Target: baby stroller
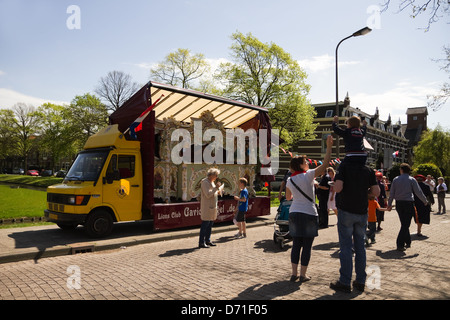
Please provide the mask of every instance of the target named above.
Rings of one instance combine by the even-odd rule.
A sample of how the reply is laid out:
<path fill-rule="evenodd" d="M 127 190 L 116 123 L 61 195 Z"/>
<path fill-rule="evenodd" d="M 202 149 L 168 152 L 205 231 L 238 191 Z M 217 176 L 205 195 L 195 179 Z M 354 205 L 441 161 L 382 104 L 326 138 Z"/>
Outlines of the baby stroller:
<path fill-rule="evenodd" d="M 282 200 L 279 205 L 275 219 L 274 230 L 274 234 L 273 239 L 275 243 L 279 245 L 282 250 L 286 242 L 292 239 L 289 233 L 289 211 L 292 201 Z"/>

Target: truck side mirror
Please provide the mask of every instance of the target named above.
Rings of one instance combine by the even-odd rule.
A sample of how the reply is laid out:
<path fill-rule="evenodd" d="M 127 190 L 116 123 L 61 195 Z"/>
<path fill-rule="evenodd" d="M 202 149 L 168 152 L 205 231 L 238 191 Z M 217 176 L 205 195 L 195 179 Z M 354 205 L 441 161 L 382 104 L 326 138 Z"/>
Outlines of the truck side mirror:
<path fill-rule="evenodd" d="M 118 181 L 120 180 L 120 174 L 119 170 L 114 170 L 113 175 L 113 180 Z"/>
<path fill-rule="evenodd" d="M 120 179 L 120 172 L 117 170 L 116 170 L 111 173 L 107 173 L 106 177 L 103 178 L 103 184 L 107 184 L 105 183 L 111 184 L 115 181 L 121 180 Z"/>

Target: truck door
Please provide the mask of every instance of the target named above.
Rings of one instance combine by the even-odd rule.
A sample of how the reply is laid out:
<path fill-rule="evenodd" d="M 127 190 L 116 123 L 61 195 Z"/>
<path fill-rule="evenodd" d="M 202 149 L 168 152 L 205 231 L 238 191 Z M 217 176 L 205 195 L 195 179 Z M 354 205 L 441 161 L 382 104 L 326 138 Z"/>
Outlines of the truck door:
<path fill-rule="evenodd" d="M 136 172 L 137 159 L 136 155 L 117 154 L 113 154 L 108 165 L 105 178 L 103 180 L 103 202 L 114 208 L 119 217 L 119 221 L 127 221 L 140 220 L 142 217 L 141 205 L 142 207 L 142 178 L 137 175 Z"/>

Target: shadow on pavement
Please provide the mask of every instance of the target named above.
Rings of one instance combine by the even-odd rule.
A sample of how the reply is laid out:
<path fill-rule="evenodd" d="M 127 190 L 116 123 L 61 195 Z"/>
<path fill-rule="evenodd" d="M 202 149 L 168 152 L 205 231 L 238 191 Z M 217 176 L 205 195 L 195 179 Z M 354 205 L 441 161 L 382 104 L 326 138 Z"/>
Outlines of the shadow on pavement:
<path fill-rule="evenodd" d="M 291 248 L 291 245 L 288 243 L 285 244 L 283 249 L 282 249 L 272 240 L 270 240 L 266 239 L 268 240 L 263 240 L 255 242 L 254 247 L 256 249 L 263 249 L 263 252 L 279 253 L 284 252 Z"/>
<path fill-rule="evenodd" d="M 262 285 L 258 284 L 252 286 L 239 293 L 237 297 L 236 297 L 231 300 L 261 300 L 259 299 L 269 300 L 288 295 L 300 289 L 300 282 L 291 282 L 287 280 L 282 281 L 278 281 L 271 283 Z"/>
<path fill-rule="evenodd" d="M 63 252 L 63 254 L 68 254 L 72 251 L 70 247 L 64 247 L 74 244 L 93 244 L 98 245 L 112 242 L 115 244 L 120 243 L 120 239 L 133 242 L 137 242 L 132 238 L 149 235 L 157 235 L 159 234 L 163 237 L 169 237 L 177 233 L 186 231 L 188 235 L 192 235 L 194 230 L 199 230 L 199 226 L 194 226 L 165 230 L 154 231 L 153 226 L 153 222 L 149 220 L 144 221 L 139 221 L 115 223 L 111 234 L 107 237 L 99 239 L 91 238 L 85 233 L 84 227 L 80 226 L 73 230 L 64 230 L 60 229 L 56 226 L 49 226 L 34 228 L 29 228 L 11 229 L 10 233 L 4 235 L 14 240 L 14 249 L 19 249 L 36 248 L 38 251 L 33 258 L 35 263 L 46 254 L 49 249 L 59 247 L 58 250 L 67 250 L 67 253 Z M 232 222 L 219 222 L 213 228 L 213 234 L 215 227 L 219 230 L 233 225 Z M 222 237 L 215 242 L 227 242 L 233 240 L 234 237 Z M 185 254 L 190 252 L 166 252 L 167 256 Z M 259 217 L 249 219 L 250 227 L 253 222 L 265 221 Z"/>
<path fill-rule="evenodd" d="M 327 294 L 320 297 L 316 298 L 316 300 L 349 300 L 353 299 L 362 294 L 363 294 L 363 292 L 356 290 L 352 290 L 351 293 L 347 293 L 335 291 L 333 294 Z"/>
<path fill-rule="evenodd" d="M 399 251 L 395 249 L 391 250 L 383 252 L 381 250 L 377 250 L 375 255 L 383 259 L 410 259 L 419 256 L 419 254 L 417 253 L 411 255 L 407 255 L 407 253 L 405 252 Z"/>
<path fill-rule="evenodd" d="M 171 250 L 159 255 L 159 257 L 165 257 L 180 256 L 182 255 L 191 253 L 199 249 L 198 247 L 194 247 L 194 248 L 181 249 Z"/>
<path fill-rule="evenodd" d="M 89 238 L 85 232 L 83 226 L 80 226 L 73 230 L 63 230 L 56 227 L 45 228 L 36 230 L 27 228 L 15 229 L 13 233 L 8 234 L 8 237 L 14 239 L 15 243 L 14 245 L 15 249 L 33 248 L 37 248 L 38 252 L 34 258 L 35 264 L 43 255 L 47 249 L 62 246 L 69 246 L 72 244 L 76 244 L 97 243 L 104 240 L 117 239 L 133 236 L 144 235 L 154 233 L 153 226 L 151 221 L 139 221 L 141 222 L 120 223 L 114 225 L 113 233 L 109 236 L 101 239 L 97 239 Z M 68 254 L 70 248 L 67 248 Z"/>

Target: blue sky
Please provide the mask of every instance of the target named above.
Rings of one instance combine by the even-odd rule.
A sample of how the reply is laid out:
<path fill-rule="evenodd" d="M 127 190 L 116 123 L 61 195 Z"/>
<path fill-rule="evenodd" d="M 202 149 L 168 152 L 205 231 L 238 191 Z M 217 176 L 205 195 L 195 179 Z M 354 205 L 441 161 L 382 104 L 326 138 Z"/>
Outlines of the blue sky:
<path fill-rule="evenodd" d="M 311 89 L 309 97 L 312 103 L 334 102 L 335 96 L 334 50 L 340 40 L 370 23 L 376 23 L 371 34 L 346 40 L 339 48 L 339 93 L 341 101 L 349 91 L 352 106 L 373 114 L 377 106 L 384 121 L 390 113 L 394 121 L 406 122 L 406 108 L 426 106 L 428 94 L 436 93 L 448 77 L 432 59 L 443 58 L 443 46 L 449 44 L 450 28 L 447 17 L 432 25 L 428 33 L 418 28 L 426 27 L 428 16 L 411 19 L 408 11 L 398 13 L 397 1 L 375 21 L 372 6 L 379 6 L 384 0 L 303 1 L 295 0 L 231 0 L 225 1 L 203 0 L 168 0 L 164 1 L 142 0 L 92 0 L 88 1 L 66 0 L 0 0 L 0 108 L 10 107 L 19 101 L 38 106 L 45 101 L 68 103 L 77 95 L 93 92 L 100 78 L 110 71 L 117 70 L 131 74 L 134 81 L 143 84 L 150 80 L 150 67 L 178 48 L 188 48 L 194 53 L 203 53 L 208 60 L 214 63 L 230 58 L 231 34 L 235 32 L 251 33 L 263 42 L 274 42 L 292 55 L 306 71 Z M 434 128 L 438 123 L 450 130 L 450 102 L 436 112 L 429 110 L 429 127 Z M 69 30 L 66 23 L 72 14 L 66 11 L 71 4 L 80 7 L 80 29 Z"/>

